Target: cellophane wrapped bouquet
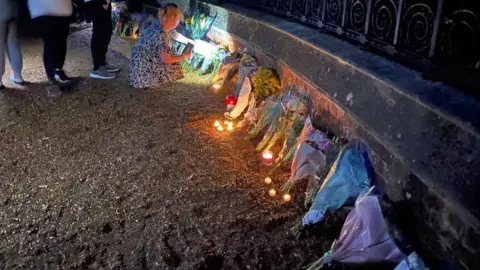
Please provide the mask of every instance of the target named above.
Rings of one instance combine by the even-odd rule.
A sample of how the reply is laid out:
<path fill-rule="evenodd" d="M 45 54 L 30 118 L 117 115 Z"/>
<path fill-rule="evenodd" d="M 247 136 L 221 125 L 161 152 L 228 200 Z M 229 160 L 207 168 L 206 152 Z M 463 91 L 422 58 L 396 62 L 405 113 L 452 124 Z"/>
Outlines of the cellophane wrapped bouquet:
<path fill-rule="evenodd" d="M 204 13 L 197 9 L 192 16 L 186 19 L 185 22 L 185 26 L 186 30 L 189 34 L 190 38 L 194 40 L 200 40 L 204 38 L 205 37 L 212 26 L 215 20 L 215 16 L 210 16 Z"/>
<path fill-rule="evenodd" d="M 258 69 L 258 65 L 256 59 L 249 55 L 249 54 L 246 53 L 241 57 L 238 72 L 238 79 L 236 88 L 234 91 L 234 95 L 238 97 L 241 91 L 245 78 L 250 77 L 251 77 L 252 73 Z"/>
<path fill-rule="evenodd" d="M 270 97 L 266 99 L 261 113 L 257 122 L 247 135 L 245 140 L 248 141 L 256 137 L 260 131 L 264 129 L 279 118 L 281 114 L 282 109 L 281 102 L 281 97 L 270 96 Z"/>
<path fill-rule="evenodd" d="M 323 257 L 318 260 L 311 265 L 307 270 L 318 270 L 335 261 L 336 262 L 354 264 L 389 263 L 396 264 L 403 260 L 406 256 L 401 252 L 389 234 L 387 228 L 381 209 L 379 202 L 377 197 L 362 193 L 356 201 L 355 207 L 349 214 L 342 228 L 339 238 L 332 245 L 330 251 L 326 252 Z"/>
<path fill-rule="evenodd" d="M 272 95 L 279 96 L 282 92 L 280 81 L 278 77 L 273 70 L 263 67 L 259 67 L 257 71 L 252 74 L 252 81 L 254 93 L 257 100 L 262 100 Z"/>
<path fill-rule="evenodd" d="M 369 188 L 373 174 L 373 168 L 368 157 L 368 153 L 366 145 L 358 141 L 352 141 L 343 148 L 335 162 L 330 169 L 315 197 L 314 201 L 309 210 L 302 219 L 301 225 L 295 229 L 300 232 L 303 226 L 315 224 L 323 220 L 327 213 L 335 211 L 341 207 L 353 202 L 359 196 L 361 192 Z"/>

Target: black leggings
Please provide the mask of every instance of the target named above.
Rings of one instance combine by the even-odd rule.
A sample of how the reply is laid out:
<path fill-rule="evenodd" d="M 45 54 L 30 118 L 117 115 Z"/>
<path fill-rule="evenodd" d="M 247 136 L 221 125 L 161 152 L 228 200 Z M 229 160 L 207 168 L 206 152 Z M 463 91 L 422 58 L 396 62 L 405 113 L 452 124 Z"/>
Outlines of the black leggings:
<path fill-rule="evenodd" d="M 73 0 L 74 7 L 73 10 L 73 18 L 74 22 L 85 22 L 90 23 L 91 21 L 89 14 L 85 12 L 85 5 L 84 0 Z"/>
<path fill-rule="evenodd" d="M 101 2 L 97 1 L 86 2 L 85 6 L 89 15 L 93 22 L 93 26 L 91 43 L 91 47 L 94 69 L 97 70 L 101 66 L 106 65 L 106 56 L 113 32 L 111 12 L 111 4 L 106 11 Z"/>
<path fill-rule="evenodd" d="M 43 57 L 44 65 L 47 76 L 50 81 L 55 80 L 55 70 L 62 70 L 64 65 L 67 49 L 67 40 L 69 32 L 70 17 L 41 16 L 35 19 L 35 21 L 40 29 L 40 34 L 44 44 L 44 50 Z"/>

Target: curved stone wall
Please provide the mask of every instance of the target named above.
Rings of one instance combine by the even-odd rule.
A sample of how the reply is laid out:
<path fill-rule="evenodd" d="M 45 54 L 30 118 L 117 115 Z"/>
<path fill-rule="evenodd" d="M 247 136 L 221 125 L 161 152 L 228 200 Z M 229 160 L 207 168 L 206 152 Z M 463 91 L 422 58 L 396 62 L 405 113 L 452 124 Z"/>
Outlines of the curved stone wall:
<path fill-rule="evenodd" d="M 200 2 L 200 6 L 218 17 L 209 35 L 212 40 L 238 48 L 256 56 L 262 64 L 272 66 L 279 71 L 284 84 L 295 84 L 308 90 L 312 96 L 312 115 L 317 125 L 344 136 L 361 138 L 370 145 L 372 159 L 377 175 L 376 184 L 380 186 L 396 208 L 399 216 L 406 221 L 406 230 L 418 250 L 439 263 L 451 255 L 466 269 L 480 269 L 479 262 L 474 257 L 480 250 L 480 206 L 475 198 L 480 192 L 480 106 L 479 101 L 443 84 L 424 81 L 419 73 L 375 54 L 362 51 L 354 45 L 313 29 L 253 10 L 231 5 L 216 6 Z M 193 7 L 192 1 L 185 0 L 184 6 Z"/>

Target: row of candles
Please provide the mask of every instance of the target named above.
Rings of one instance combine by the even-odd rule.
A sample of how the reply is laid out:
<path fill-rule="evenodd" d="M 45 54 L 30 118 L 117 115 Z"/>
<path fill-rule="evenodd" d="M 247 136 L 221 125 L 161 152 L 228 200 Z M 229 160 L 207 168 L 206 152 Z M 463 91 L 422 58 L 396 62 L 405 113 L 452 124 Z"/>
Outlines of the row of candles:
<path fill-rule="evenodd" d="M 273 161 L 273 157 L 274 157 L 272 152 L 267 150 L 262 153 L 262 160 L 264 165 L 268 166 L 272 165 Z M 284 194 L 283 196 L 283 200 L 286 202 L 290 202 L 291 200 L 292 199 L 290 194 Z M 273 188 L 272 187 L 269 191 L 269 195 L 272 197 L 275 197 L 277 193 L 277 191 Z M 264 183 L 268 185 L 271 185 L 273 181 L 272 180 L 269 176 L 264 179 Z"/>
<path fill-rule="evenodd" d="M 269 166 L 273 164 L 273 157 L 274 157 L 272 152 L 267 150 L 262 153 L 262 160 L 264 165 Z M 233 122 L 229 121 L 224 121 L 223 126 L 221 122 L 217 120 L 218 121 L 215 121 L 214 125 L 219 132 L 224 131 L 224 125 L 227 125 L 227 130 L 232 131 L 233 129 Z M 290 202 L 292 199 L 291 195 L 287 193 L 283 195 L 283 201 L 286 202 Z M 269 196 L 274 197 L 278 194 L 275 188 L 271 188 L 268 193 L 269 193 Z M 274 182 L 273 181 L 270 177 L 266 177 L 264 180 L 264 184 L 270 185 Z"/>
<path fill-rule="evenodd" d="M 223 126 L 222 123 L 219 121 L 215 121 L 214 125 L 217 129 L 219 131 L 224 131 L 224 125 L 227 125 L 226 129 L 229 131 L 232 131 L 234 129 L 233 124 L 233 122 L 229 121 L 224 121 Z"/>
<path fill-rule="evenodd" d="M 290 202 L 292 198 L 290 194 L 289 195 L 288 193 L 283 195 L 283 201 L 286 202 Z M 269 196 L 274 197 L 277 195 L 277 192 L 275 188 L 271 188 L 269 191 Z M 264 183 L 268 185 L 272 184 L 273 182 L 271 178 L 270 177 L 266 177 L 264 180 Z"/>

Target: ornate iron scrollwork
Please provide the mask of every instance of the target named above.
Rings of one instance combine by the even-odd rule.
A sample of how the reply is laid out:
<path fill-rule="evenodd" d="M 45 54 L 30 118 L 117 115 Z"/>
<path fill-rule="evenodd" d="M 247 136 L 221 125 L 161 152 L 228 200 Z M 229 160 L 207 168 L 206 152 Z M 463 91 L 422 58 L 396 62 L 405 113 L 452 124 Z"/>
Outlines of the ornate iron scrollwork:
<path fill-rule="evenodd" d="M 439 39 L 438 43 L 439 47 L 437 51 L 438 55 L 442 60 L 471 67 L 475 67 L 480 59 L 480 2 L 476 1 L 449 1 L 445 4 L 443 18 L 441 22 Z"/>
<path fill-rule="evenodd" d="M 306 21 L 307 23 L 318 27 L 322 27 L 323 25 L 324 4 L 324 0 L 307 0 L 306 7 Z"/>
<path fill-rule="evenodd" d="M 398 56 L 417 64 L 427 61 L 439 62 L 444 61 L 458 63 L 465 66 L 472 67 L 480 64 L 480 1 L 462 0 L 262 0 L 262 5 L 265 10 L 292 18 L 315 27 L 324 28 L 346 37 Z"/>

